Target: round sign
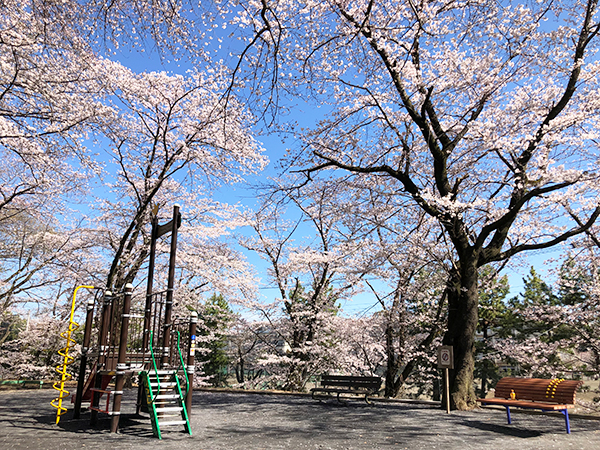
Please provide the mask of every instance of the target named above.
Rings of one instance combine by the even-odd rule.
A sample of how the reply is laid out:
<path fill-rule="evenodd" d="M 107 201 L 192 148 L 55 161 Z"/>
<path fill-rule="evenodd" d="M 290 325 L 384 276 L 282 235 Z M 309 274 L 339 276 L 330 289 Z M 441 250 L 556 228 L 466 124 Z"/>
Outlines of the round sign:
<path fill-rule="evenodd" d="M 442 346 L 438 348 L 438 368 L 453 369 L 454 364 L 453 363 L 453 348 L 450 346 Z"/>

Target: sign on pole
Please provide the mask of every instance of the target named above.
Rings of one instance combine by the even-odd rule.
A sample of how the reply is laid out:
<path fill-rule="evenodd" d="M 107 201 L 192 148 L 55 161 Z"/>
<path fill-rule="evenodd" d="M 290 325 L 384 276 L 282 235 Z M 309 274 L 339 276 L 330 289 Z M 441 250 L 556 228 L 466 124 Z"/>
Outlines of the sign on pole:
<path fill-rule="evenodd" d="M 447 413 L 450 413 L 450 398 L 449 373 L 449 369 L 454 369 L 453 352 L 453 346 L 440 346 L 438 349 L 438 368 L 444 369 L 445 387 L 445 393 L 446 409 Z"/>
<path fill-rule="evenodd" d="M 438 368 L 447 369 L 454 369 L 453 356 L 453 346 L 440 346 L 438 349 Z"/>

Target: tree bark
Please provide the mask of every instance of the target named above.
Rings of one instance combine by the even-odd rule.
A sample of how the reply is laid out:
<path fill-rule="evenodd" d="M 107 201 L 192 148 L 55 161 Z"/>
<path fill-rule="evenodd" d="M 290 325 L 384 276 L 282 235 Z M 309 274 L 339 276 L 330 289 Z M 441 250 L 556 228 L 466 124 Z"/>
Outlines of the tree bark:
<path fill-rule="evenodd" d="M 385 331 L 387 362 L 386 369 L 385 398 L 396 398 L 405 380 L 399 373 L 402 365 L 405 361 L 404 349 L 406 344 L 406 334 L 405 309 L 400 292 L 400 283 L 394 295 L 394 300 L 390 309 L 387 313 L 387 323 Z"/>
<path fill-rule="evenodd" d="M 240 353 L 242 352 L 238 352 L 238 363 L 235 368 L 236 374 L 236 378 L 238 383 L 244 383 L 245 379 L 244 378 L 244 356 Z"/>
<path fill-rule="evenodd" d="M 384 394 L 386 398 L 395 398 L 398 394 L 403 380 L 397 380 L 397 377 L 400 370 L 401 357 L 397 353 L 395 349 L 394 328 L 392 323 L 388 322 L 385 332 L 387 360 L 386 368 L 385 387 L 385 392 Z"/>
<path fill-rule="evenodd" d="M 443 340 L 444 345 L 449 345 L 453 347 L 454 359 L 454 369 L 450 370 L 450 395 L 451 409 L 464 410 L 472 409 L 476 404 L 476 398 L 474 386 L 474 347 L 478 316 L 477 266 L 476 259 L 465 264 L 461 264 L 461 268 L 450 274 L 448 285 L 448 328 Z"/>

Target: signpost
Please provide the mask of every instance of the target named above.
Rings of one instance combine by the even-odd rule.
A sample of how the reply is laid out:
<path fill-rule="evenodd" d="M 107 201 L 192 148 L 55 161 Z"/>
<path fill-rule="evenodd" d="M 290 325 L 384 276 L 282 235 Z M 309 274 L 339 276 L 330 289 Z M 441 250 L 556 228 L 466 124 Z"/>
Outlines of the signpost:
<path fill-rule="evenodd" d="M 449 375 L 449 369 L 454 369 L 453 358 L 453 346 L 440 346 L 438 349 L 438 368 L 444 369 L 445 386 L 446 400 L 446 405 L 447 413 L 450 413 Z"/>

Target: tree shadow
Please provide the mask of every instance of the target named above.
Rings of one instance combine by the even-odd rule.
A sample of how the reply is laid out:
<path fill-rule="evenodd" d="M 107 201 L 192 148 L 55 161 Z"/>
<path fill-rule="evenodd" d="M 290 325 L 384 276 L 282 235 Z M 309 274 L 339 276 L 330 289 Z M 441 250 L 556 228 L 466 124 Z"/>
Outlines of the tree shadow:
<path fill-rule="evenodd" d="M 483 431 L 490 432 L 507 436 L 523 438 L 534 438 L 545 434 L 540 431 L 520 428 L 513 425 L 501 425 L 485 422 L 478 420 L 464 418 L 461 422 L 461 425 L 468 427 L 475 428 Z"/>
<path fill-rule="evenodd" d="M 91 417 L 91 411 L 82 412 L 80 419 L 73 419 L 73 411 L 68 411 L 61 419 L 58 424 L 55 423 L 56 419 L 56 414 L 38 414 L 31 417 L 35 420 L 29 425 L 20 423 L 19 428 L 26 428 L 39 429 L 40 424 L 45 428 L 57 427 L 60 430 L 71 433 L 93 435 L 108 435 L 113 434 L 110 432 L 112 417 L 104 414 L 99 414 L 97 421 L 95 425 L 91 425 L 90 421 Z M 154 438 L 150 418 L 146 416 L 131 414 L 121 414 L 119 421 L 118 433 L 124 435 L 129 435 L 139 437 L 143 437 Z"/>

